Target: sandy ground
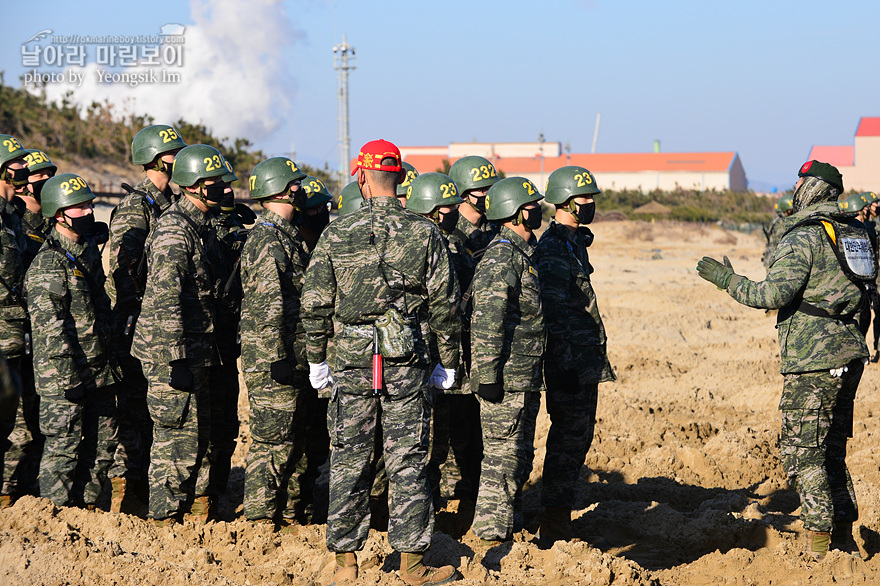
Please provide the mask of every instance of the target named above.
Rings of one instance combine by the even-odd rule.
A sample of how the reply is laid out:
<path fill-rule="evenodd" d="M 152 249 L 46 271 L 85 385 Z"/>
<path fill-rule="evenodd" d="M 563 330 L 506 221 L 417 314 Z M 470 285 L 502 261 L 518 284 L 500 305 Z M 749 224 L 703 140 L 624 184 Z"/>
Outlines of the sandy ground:
<path fill-rule="evenodd" d="M 694 267 L 699 256 L 728 254 L 738 272 L 757 279 L 765 274 L 759 262 L 763 246 L 759 236 L 725 232 L 716 228 L 665 224 L 607 223 L 595 225 L 596 241 L 591 250 L 595 286 L 609 336 L 609 353 L 619 381 L 601 385 L 596 438 L 583 468 L 573 525 L 579 540 L 540 549 L 527 528 L 512 543 L 481 551 L 471 533 L 462 536 L 451 511 L 440 513 L 435 539 L 426 561 L 457 566 L 465 584 L 612 584 L 619 585 L 774 584 L 872 584 L 880 581 L 880 481 L 878 437 L 880 433 L 880 365 L 868 366 L 859 391 L 849 461 L 860 503 L 861 519 L 854 532 L 865 561 L 832 551 L 822 562 L 810 562 L 803 553 L 797 495 L 788 488 L 778 460 L 779 415 L 777 408 L 781 387 L 774 315 L 741 306 L 697 276 Z M 136 516 L 57 508 L 43 499 L 26 498 L 0 513 L 0 584 L 119 584 L 192 585 L 209 584 L 324 584 L 332 577 L 333 559 L 324 547 L 324 525 L 305 527 L 295 536 L 273 534 L 265 527 L 252 527 L 240 517 L 244 460 L 249 435 L 244 423 L 230 488 L 221 506 L 222 521 L 157 529 Z M 403 584 L 394 573 L 400 558 L 389 547 L 386 534 L 374 530 L 360 559 L 362 584 Z M 532 530 L 540 509 L 541 471 L 549 419 L 542 410 L 538 424 L 535 469 L 525 495 L 528 528 Z"/>

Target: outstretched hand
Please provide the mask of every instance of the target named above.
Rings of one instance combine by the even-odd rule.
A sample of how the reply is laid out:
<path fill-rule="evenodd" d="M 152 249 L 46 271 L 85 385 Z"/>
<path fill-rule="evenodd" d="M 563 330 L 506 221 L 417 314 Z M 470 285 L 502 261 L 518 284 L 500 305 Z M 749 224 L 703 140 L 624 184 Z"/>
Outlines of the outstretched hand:
<path fill-rule="evenodd" d="M 710 257 L 704 257 L 697 263 L 697 271 L 700 277 L 714 284 L 721 289 L 726 289 L 734 272 L 731 264 L 727 256 L 723 256 L 723 264 Z"/>

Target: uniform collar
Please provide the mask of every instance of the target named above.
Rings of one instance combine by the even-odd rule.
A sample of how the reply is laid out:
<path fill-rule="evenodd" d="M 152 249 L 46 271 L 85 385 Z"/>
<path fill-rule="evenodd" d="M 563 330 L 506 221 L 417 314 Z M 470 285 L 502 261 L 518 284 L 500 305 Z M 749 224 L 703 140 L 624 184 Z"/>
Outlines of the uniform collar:
<path fill-rule="evenodd" d="M 267 209 L 264 209 L 258 221 L 265 223 L 271 223 L 281 231 L 292 238 L 298 238 L 298 232 L 291 222 L 286 219 L 275 212 Z"/>
<path fill-rule="evenodd" d="M 84 252 L 86 248 L 85 239 L 81 238 L 80 242 L 75 242 L 66 236 L 62 234 L 53 226 L 51 234 L 52 238 L 59 243 L 59 244 L 64 250 L 68 251 L 77 257 L 80 257 Z"/>
<path fill-rule="evenodd" d="M 499 233 L 502 238 L 507 240 L 519 247 L 525 249 L 533 249 L 536 244 L 536 238 L 533 233 L 532 236 L 531 241 L 527 241 L 507 226 L 502 226 Z"/>

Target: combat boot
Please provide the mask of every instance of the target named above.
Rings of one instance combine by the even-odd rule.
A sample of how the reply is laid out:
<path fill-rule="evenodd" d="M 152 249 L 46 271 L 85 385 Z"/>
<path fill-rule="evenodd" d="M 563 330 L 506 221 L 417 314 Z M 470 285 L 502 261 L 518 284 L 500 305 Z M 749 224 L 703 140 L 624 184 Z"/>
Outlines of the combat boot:
<path fill-rule="evenodd" d="M 852 533 L 853 523 L 836 522 L 833 527 L 830 540 L 830 549 L 835 549 L 849 554 L 855 557 L 861 558 L 861 553 L 855 540 Z"/>
<path fill-rule="evenodd" d="M 0 509 L 4 509 L 12 506 L 12 499 L 11 495 L 0 495 Z"/>
<path fill-rule="evenodd" d="M 557 541 L 567 541 L 572 539 L 571 524 L 571 513 L 569 509 L 547 507 L 544 511 L 542 522 L 537 537 L 539 542 L 547 547 L 551 546 Z"/>
<path fill-rule="evenodd" d="M 113 477 L 111 480 L 111 487 L 112 491 L 111 495 L 110 512 L 113 513 L 121 513 L 126 491 L 127 479 L 120 477 Z"/>
<path fill-rule="evenodd" d="M 198 523 L 207 523 L 210 517 L 212 506 L 210 497 L 206 496 L 200 496 L 202 497 L 195 498 L 191 506 L 190 511 L 186 518 Z"/>
<path fill-rule="evenodd" d="M 806 553 L 815 560 L 820 560 L 825 557 L 828 551 L 831 537 L 831 533 L 827 531 L 816 531 L 806 530 Z"/>
<path fill-rule="evenodd" d="M 179 521 L 173 516 L 162 519 L 151 519 L 152 524 L 157 528 L 168 527 L 175 525 Z"/>
<path fill-rule="evenodd" d="M 404 582 L 413 586 L 432 585 L 446 584 L 457 579 L 457 574 L 454 568 L 448 565 L 438 568 L 429 567 L 423 564 L 424 553 L 402 553 L 399 575 Z"/>
<path fill-rule="evenodd" d="M 286 535 L 298 535 L 299 529 L 299 524 L 293 519 L 282 519 L 279 523 L 275 525 L 275 529 L 278 533 Z"/>
<path fill-rule="evenodd" d="M 336 570 L 334 576 L 334 581 L 327 586 L 336 586 L 350 582 L 354 582 L 358 576 L 358 568 L 356 556 L 355 552 L 338 552 L 335 554 L 336 564 Z"/>

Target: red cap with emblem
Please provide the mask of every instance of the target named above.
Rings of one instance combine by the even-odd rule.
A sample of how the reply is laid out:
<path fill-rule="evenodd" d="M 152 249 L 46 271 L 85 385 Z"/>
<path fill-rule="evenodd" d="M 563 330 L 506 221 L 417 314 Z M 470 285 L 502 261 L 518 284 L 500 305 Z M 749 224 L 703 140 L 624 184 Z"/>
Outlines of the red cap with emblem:
<path fill-rule="evenodd" d="M 400 151 L 394 144 L 388 141 L 380 139 L 368 142 L 360 150 L 355 167 L 351 174 L 352 176 L 356 173 L 358 168 L 362 168 L 366 170 L 375 170 L 393 172 L 399 172 L 402 168 Z M 387 158 L 394 158 L 397 163 L 393 165 L 382 165 L 382 160 Z"/>

